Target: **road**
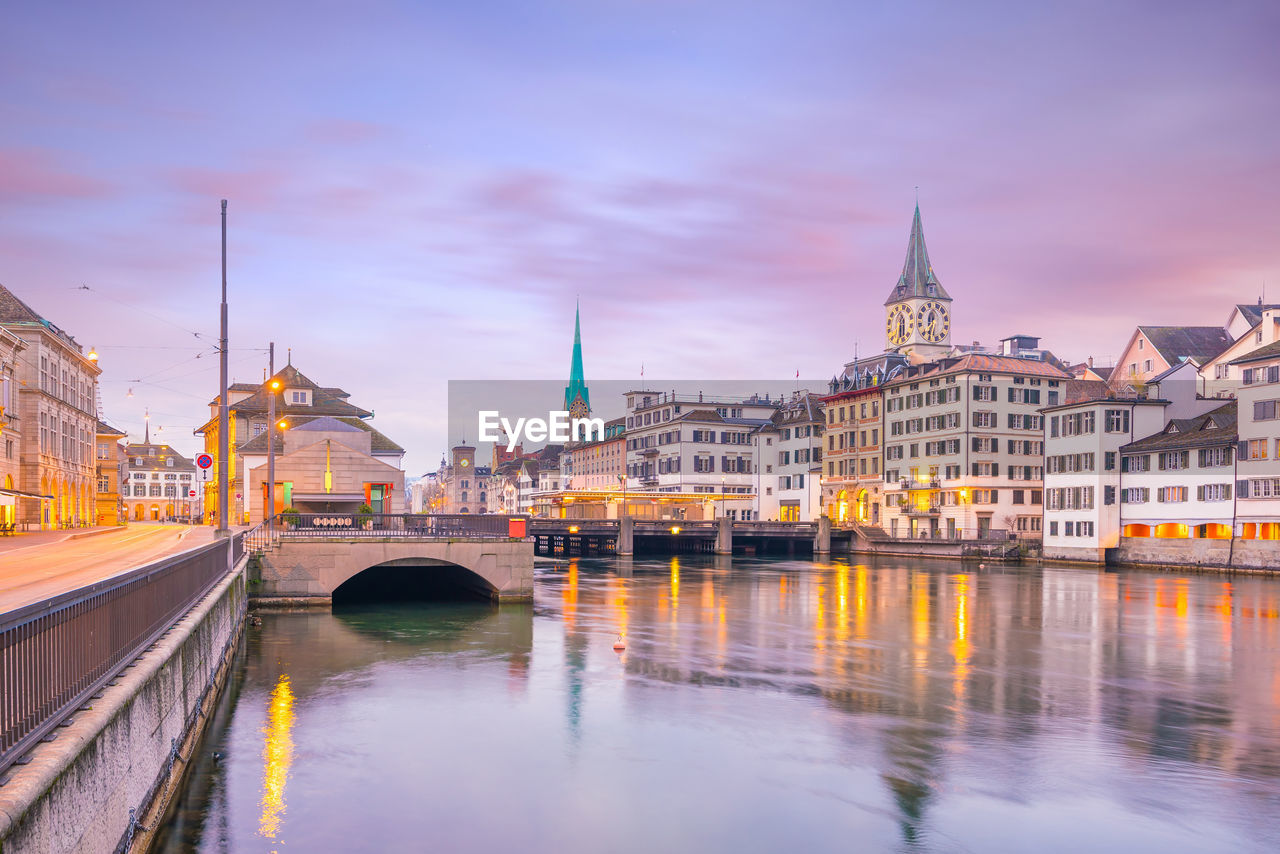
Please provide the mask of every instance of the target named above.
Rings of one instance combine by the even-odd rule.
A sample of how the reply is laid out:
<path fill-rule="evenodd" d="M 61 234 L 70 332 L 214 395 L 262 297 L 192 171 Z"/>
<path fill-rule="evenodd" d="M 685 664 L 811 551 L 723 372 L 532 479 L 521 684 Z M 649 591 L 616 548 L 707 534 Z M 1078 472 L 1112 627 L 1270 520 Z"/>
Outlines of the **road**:
<path fill-rule="evenodd" d="M 174 525 L 135 523 L 127 527 L 83 538 L 11 548 L 0 553 L 0 614 L 134 569 L 167 555 L 197 547 L 213 540 L 213 528 L 205 526 L 190 527 Z"/>

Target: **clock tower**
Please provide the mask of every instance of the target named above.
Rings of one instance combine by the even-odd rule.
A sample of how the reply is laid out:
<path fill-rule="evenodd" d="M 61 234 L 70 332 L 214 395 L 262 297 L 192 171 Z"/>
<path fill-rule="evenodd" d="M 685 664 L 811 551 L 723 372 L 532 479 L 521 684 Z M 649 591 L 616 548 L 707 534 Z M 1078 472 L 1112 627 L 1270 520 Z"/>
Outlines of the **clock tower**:
<path fill-rule="evenodd" d="M 951 299 L 938 280 L 929 259 L 924 238 L 918 203 L 914 214 L 907 253 L 901 276 L 886 301 L 886 350 L 890 352 L 919 354 L 928 358 L 936 358 L 950 351 Z"/>

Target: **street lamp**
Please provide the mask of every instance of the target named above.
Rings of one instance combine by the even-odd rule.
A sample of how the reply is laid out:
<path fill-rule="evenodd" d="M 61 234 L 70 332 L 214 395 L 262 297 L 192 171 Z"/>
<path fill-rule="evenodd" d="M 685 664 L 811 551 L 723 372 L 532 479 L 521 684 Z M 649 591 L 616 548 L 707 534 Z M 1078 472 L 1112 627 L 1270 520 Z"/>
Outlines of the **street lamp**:
<path fill-rule="evenodd" d="M 726 478 L 722 476 L 721 480 L 722 484 L 721 493 L 721 517 L 725 516 L 724 502 L 725 504 L 725 486 Z"/>
<path fill-rule="evenodd" d="M 275 497 L 275 436 L 273 430 L 268 430 L 267 491 L 267 507 L 266 520 L 270 532 L 276 512 Z M 273 424 L 275 420 L 275 407 L 276 395 L 281 385 L 274 372 L 274 342 L 269 342 L 269 370 L 271 378 L 268 384 L 268 424 Z"/>
<path fill-rule="evenodd" d="M 620 488 L 622 492 L 622 502 L 621 513 L 619 517 L 620 519 L 626 516 L 626 478 L 624 474 L 619 474 L 618 479 L 620 484 Z"/>

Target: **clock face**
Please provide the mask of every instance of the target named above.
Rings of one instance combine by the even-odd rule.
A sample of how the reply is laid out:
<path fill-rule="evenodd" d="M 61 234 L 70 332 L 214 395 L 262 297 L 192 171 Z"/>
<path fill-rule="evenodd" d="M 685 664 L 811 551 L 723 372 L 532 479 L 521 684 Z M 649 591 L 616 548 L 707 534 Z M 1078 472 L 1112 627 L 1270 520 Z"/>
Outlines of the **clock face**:
<path fill-rule="evenodd" d="M 949 315 L 946 306 L 941 302 L 930 300 L 919 307 L 916 316 L 916 325 L 922 338 L 931 343 L 938 343 L 946 339 L 949 333 Z"/>
<path fill-rule="evenodd" d="M 906 343 L 911 336 L 915 323 L 911 309 L 904 305 L 898 305 L 891 310 L 888 316 L 886 328 L 887 339 L 893 346 L 900 346 Z"/>
<path fill-rule="evenodd" d="M 462 459 L 460 462 L 460 466 L 463 467 L 468 467 L 470 463 L 468 459 Z"/>

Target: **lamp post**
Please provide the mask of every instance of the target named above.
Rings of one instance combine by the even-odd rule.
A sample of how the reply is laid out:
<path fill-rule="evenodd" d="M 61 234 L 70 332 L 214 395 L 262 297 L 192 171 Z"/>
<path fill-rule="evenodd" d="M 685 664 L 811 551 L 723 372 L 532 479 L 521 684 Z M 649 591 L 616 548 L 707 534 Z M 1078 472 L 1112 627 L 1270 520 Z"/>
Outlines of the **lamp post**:
<path fill-rule="evenodd" d="M 275 513 L 275 473 L 274 469 L 275 461 L 275 405 L 276 395 L 280 385 L 274 374 L 274 342 L 269 342 L 268 423 L 270 427 L 267 431 L 268 436 L 267 485 L 267 514 L 268 532 L 272 530 Z"/>
<path fill-rule="evenodd" d="M 626 513 L 626 478 L 625 474 L 619 474 L 618 479 L 620 483 L 620 488 L 622 492 L 622 501 L 621 512 L 619 518 L 625 517 Z"/>
<path fill-rule="evenodd" d="M 725 486 L 726 478 L 722 476 L 721 480 L 722 484 L 721 493 L 721 517 L 725 516 L 725 510 L 724 506 L 725 500 Z"/>
<path fill-rule="evenodd" d="M 226 265 L 226 220 L 227 200 L 223 199 L 221 203 L 222 251 L 222 274 L 219 351 L 220 382 L 218 444 L 218 525 L 216 536 L 222 538 L 229 537 L 228 516 L 229 466 L 230 459 L 229 436 L 228 364 L 228 319 Z"/>

